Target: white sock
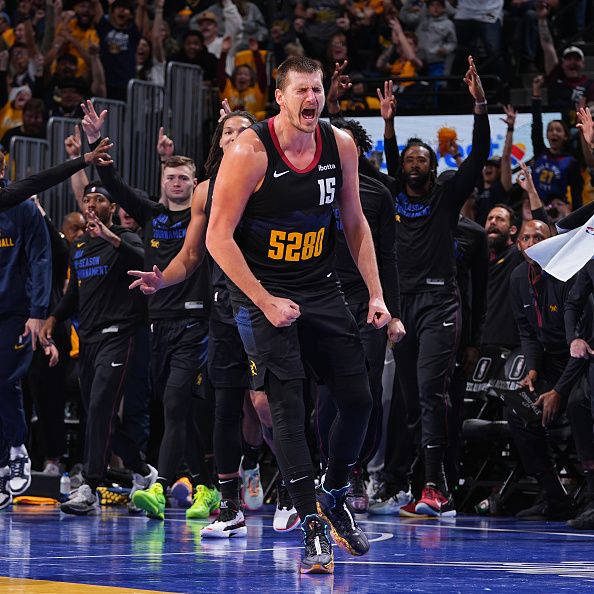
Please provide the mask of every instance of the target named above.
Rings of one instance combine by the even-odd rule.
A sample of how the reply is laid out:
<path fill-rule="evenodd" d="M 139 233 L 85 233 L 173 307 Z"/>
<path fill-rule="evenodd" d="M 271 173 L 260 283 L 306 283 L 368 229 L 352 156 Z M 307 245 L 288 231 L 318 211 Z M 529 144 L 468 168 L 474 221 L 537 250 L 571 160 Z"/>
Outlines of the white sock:
<path fill-rule="evenodd" d="M 11 460 L 17 457 L 28 456 L 28 454 L 26 448 L 23 443 L 19 446 L 13 447 L 10 448 L 10 458 Z"/>

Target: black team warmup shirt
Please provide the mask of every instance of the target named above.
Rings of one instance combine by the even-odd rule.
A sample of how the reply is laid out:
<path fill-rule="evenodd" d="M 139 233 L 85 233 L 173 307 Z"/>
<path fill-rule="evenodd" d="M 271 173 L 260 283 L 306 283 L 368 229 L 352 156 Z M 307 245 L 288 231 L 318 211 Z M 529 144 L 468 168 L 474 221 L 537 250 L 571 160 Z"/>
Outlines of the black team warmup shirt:
<path fill-rule="evenodd" d="M 397 258 L 399 270 L 401 293 L 416 293 L 430 291 L 439 287 L 455 285 L 456 263 L 454 255 L 454 236 L 458 223 L 459 213 L 465 201 L 471 194 L 489 153 L 490 147 L 490 128 L 487 114 L 474 115 L 472 151 L 454 175 L 442 184 L 435 184 L 424 197 L 408 197 L 403 190 L 403 180 L 399 180 L 401 189 L 395 197 L 395 213 L 397 225 Z"/>
<path fill-rule="evenodd" d="M 143 227 L 144 247 L 145 245 L 144 269 L 150 271 L 155 264 L 162 272 L 182 248 L 191 216 L 191 208 L 178 211 L 170 210 L 160 203 L 138 196 L 131 187 L 124 183 L 114 167 L 98 167 L 101 180 L 116 202 Z M 188 317 L 208 317 L 211 291 L 209 265 L 201 264 L 184 282 L 165 288 L 148 297 L 149 318 L 153 320 L 164 319 L 176 319 Z"/>
<path fill-rule="evenodd" d="M 375 248 L 380 278 L 384 295 L 384 300 L 392 318 L 400 318 L 400 313 L 399 285 L 396 258 L 395 227 L 393 215 L 393 201 L 389 191 L 381 182 L 375 179 L 360 175 L 359 179 L 360 195 L 363 211 L 370 227 Z M 349 250 L 343 230 L 338 209 L 334 209 L 338 232 L 337 239 L 337 265 L 336 269 L 346 300 L 349 304 L 366 303 L 369 299 L 369 292 Z"/>
<path fill-rule="evenodd" d="M 142 242 L 138 236 L 122 227 L 112 225 L 109 230 L 121 238 L 121 246 L 117 249 L 109 242 L 101 238 L 93 238 L 87 233 L 70 246 L 70 277 L 66 293 L 52 314 L 59 321 L 63 321 L 78 312 L 79 334 L 81 341 L 94 342 L 112 334 L 124 335 L 133 333 L 139 324 L 146 320 L 146 297 L 138 291 L 131 292 L 128 288 L 131 280 L 126 271 L 142 266 L 143 258 L 143 249 Z"/>

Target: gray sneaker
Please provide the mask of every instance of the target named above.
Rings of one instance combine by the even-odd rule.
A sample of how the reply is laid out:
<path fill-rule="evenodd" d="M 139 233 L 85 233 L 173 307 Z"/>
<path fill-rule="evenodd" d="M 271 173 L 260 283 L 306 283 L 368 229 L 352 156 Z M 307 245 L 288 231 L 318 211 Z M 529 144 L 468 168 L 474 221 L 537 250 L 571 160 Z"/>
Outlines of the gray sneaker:
<path fill-rule="evenodd" d="M 83 484 L 77 489 L 72 492 L 70 498 L 60 506 L 61 511 L 68 514 L 83 516 L 88 515 L 97 515 L 100 511 L 98 500 L 96 495 L 87 484 Z"/>
<path fill-rule="evenodd" d="M 156 482 L 158 475 L 158 470 L 150 465 L 147 465 L 150 470 L 149 474 L 146 477 L 136 473 L 133 473 L 133 485 L 129 495 L 128 512 L 131 514 L 139 514 L 143 511 L 133 503 L 132 499 L 135 492 L 148 489 Z"/>

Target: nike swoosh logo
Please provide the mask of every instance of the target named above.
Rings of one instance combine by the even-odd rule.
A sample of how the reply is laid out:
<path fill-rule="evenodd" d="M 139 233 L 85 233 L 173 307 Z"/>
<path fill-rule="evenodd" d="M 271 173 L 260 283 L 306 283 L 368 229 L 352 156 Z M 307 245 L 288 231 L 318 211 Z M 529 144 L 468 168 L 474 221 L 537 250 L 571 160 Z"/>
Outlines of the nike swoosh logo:
<path fill-rule="evenodd" d="M 194 322 L 196 323 L 191 323 L 186 326 L 186 330 L 187 329 L 191 328 L 199 324 L 199 322 Z"/>
<path fill-rule="evenodd" d="M 531 304 L 524 304 L 523 307 L 526 308 L 531 307 Z"/>
<path fill-rule="evenodd" d="M 113 367 L 117 367 L 122 366 L 125 364 L 123 363 L 116 363 L 112 362 L 111 365 Z"/>
<path fill-rule="evenodd" d="M 289 482 L 290 483 L 292 484 L 300 481 L 308 477 L 308 475 L 305 475 L 305 476 L 295 479 L 290 479 Z"/>
<path fill-rule="evenodd" d="M 446 323 L 448 322 L 443 322 L 443 326 L 445 327 L 449 327 L 454 325 L 454 322 Z"/>
<path fill-rule="evenodd" d="M 25 347 L 25 344 L 15 344 L 14 346 L 14 350 L 18 351 Z"/>
<path fill-rule="evenodd" d="M 85 244 L 85 242 L 81 242 L 83 243 L 77 243 L 76 246 L 78 248 L 80 248 L 84 246 Z"/>
<path fill-rule="evenodd" d="M 280 173 L 279 173 L 275 171 L 274 170 L 273 177 L 276 178 L 280 177 L 290 172 L 288 170 Z"/>

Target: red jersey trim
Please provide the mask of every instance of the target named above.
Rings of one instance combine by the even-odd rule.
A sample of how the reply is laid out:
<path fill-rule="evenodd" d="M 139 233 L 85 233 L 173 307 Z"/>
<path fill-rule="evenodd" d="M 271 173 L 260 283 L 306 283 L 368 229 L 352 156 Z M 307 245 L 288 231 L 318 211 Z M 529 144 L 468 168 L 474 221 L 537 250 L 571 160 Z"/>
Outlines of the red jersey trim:
<path fill-rule="evenodd" d="M 311 171 L 318 165 L 322 151 L 322 142 L 320 126 L 319 123 L 316 129 L 316 151 L 310 164 L 304 169 L 297 169 L 289 160 L 282 149 L 274 128 L 274 121 L 275 117 L 268 119 L 268 128 L 274 145 L 283 161 L 289 168 L 291 170 L 299 174 L 309 173 Z"/>

